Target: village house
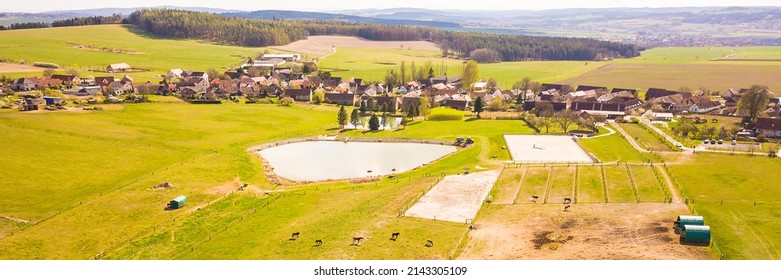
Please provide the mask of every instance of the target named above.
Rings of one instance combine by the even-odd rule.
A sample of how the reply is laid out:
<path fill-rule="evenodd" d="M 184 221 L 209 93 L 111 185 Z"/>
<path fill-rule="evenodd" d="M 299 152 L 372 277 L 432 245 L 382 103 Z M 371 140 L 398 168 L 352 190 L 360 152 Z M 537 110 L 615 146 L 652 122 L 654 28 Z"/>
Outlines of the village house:
<path fill-rule="evenodd" d="M 760 117 L 762 118 L 757 118 L 756 125 L 756 129 L 758 134 L 762 134 L 768 137 L 776 138 L 781 137 L 781 118 L 764 118 Z"/>
<path fill-rule="evenodd" d="M 175 79 L 182 78 L 182 76 L 184 73 L 185 72 L 181 69 L 177 69 L 170 69 L 167 74 L 166 77 L 170 79 Z"/>
<path fill-rule="evenodd" d="M 267 60 L 278 59 L 282 60 L 286 62 L 293 62 L 300 61 L 301 59 L 301 55 L 299 54 L 265 54 L 260 58 L 263 60 Z"/>
<path fill-rule="evenodd" d="M 74 75 L 62 75 L 56 74 L 51 76 L 51 78 L 61 80 L 63 85 L 75 86 L 81 83 L 81 79 L 78 77 Z"/>
<path fill-rule="evenodd" d="M 686 99 L 682 103 L 683 105 L 688 107 L 685 111 L 692 113 L 707 113 L 718 109 L 722 107 L 722 105 L 720 102 L 711 100 L 709 97 L 702 95 L 696 96 Z"/>
<path fill-rule="evenodd" d="M 313 92 L 312 89 L 300 89 L 286 88 L 284 91 L 284 95 L 293 99 L 296 101 L 303 102 L 308 102 L 312 101 L 312 96 Z"/>
<path fill-rule="evenodd" d="M 120 95 L 134 92 L 134 90 L 132 84 L 133 83 L 129 83 L 125 82 L 125 83 L 118 81 L 114 81 L 104 88 L 103 93 L 116 96 Z"/>
<path fill-rule="evenodd" d="M 606 103 L 577 102 L 573 102 L 570 106 L 570 111 L 581 111 L 586 112 L 590 115 L 595 116 L 602 116 L 606 117 L 610 119 L 618 117 L 626 116 L 626 108 L 624 104 Z"/>
<path fill-rule="evenodd" d="M 114 73 L 130 71 L 132 70 L 131 66 L 126 63 L 119 63 L 115 64 L 112 64 L 106 67 L 106 72 L 109 73 Z"/>
<path fill-rule="evenodd" d="M 30 91 L 35 90 L 38 86 L 38 79 L 30 78 L 21 78 L 19 79 L 18 79 L 14 82 L 10 84 L 10 88 L 15 91 Z"/>
<path fill-rule="evenodd" d="M 49 88 L 60 88 L 63 83 L 63 81 L 58 79 L 48 78 L 43 78 L 39 80 L 38 79 L 38 84 L 37 89 L 42 90 Z"/>
<path fill-rule="evenodd" d="M 403 113 L 409 112 L 409 111 L 411 107 L 415 107 L 417 108 L 420 104 L 420 100 L 421 98 L 425 98 L 420 91 L 411 91 L 404 95 L 401 100 L 401 109 Z"/>
<path fill-rule="evenodd" d="M 111 83 L 115 81 L 114 77 L 95 77 L 94 84 L 92 84 L 97 86 L 104 87 L 105 87 L 111 84 Z"/>
<path fill-rule="evenodd" d="M 328 103 L 347 106 L 351 106 L 355 105 L 356 101 L 357 95 L 352 93 L 325 93 L 325 97 L 326 103 Z"/>

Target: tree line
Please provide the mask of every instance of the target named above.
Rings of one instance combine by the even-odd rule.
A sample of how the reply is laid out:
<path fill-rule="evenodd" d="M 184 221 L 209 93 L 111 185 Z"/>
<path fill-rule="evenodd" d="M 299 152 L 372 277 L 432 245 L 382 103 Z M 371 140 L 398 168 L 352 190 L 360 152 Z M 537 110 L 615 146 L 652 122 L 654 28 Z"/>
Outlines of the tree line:
<path fill-rule="evenodd" d="M 404 26 L 392 26 L 373 24 L 358 24 L 336 21 L 286 20 L 261 20 L 227 17 L 209 13 L 162 9 L 149 9 L 133 12 L 125 22 L 137 26 L 143 30 L 158 36 L 174 38 L 203 39 L 225 44 L 253 47 L 261 47 L 273 45 L 282 45 L 314 35 L 332 35 L 355 36 L 371 40 L 386 41 L 400 41 L 423 40 L 438 43 L 445 55 L 453 55 L 466 58 L 473 54 L 488 55 L 491 60 L 517 61 L 526 60 L 582 60 L 605 59 L 637 56 L 639 53 L 633 45 L 582 38 L 562 38 L 487 34 L 468 32 L 447 31 L 424 27 Z"/>
<path fill-rule="evenodd" d="M 122 23 L 123 19 L 121 15 L 117 14 L 113 14 L 112 16 L 103 16 L 83 17 L 79 17 L 68 19 L 54 21 L 51 25 L 53 27 L 78 26 L 92 25 L 111 24 L 118 24 Z"/>

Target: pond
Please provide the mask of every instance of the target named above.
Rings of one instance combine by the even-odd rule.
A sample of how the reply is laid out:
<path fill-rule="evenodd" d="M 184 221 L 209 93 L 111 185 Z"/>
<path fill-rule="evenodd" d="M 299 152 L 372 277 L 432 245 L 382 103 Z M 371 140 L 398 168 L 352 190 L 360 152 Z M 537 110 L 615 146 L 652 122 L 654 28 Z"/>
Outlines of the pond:
<path fill-rule="evenodd" d="M 310 141 L 282 145 L 262 150 L 257 153 L 268 161 L 277 175 L 295 181 L 315 181 L 348 179 L 395 174 L 405 172 L 429 163 L 456 151 L 455 147 L 435 144 L 409 143 L 346 142 L 340 141 Z"/>

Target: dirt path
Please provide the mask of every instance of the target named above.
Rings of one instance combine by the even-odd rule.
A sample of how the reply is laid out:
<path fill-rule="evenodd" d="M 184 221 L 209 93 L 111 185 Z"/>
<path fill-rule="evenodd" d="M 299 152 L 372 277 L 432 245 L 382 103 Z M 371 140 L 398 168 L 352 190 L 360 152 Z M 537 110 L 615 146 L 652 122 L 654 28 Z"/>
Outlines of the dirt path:
<path fill-rule="evenodd" d="M 660 173 L 661 173 L 664 178 L 673 199 L 673 203 L 681 203 L 681 199 L 678 195 L 677 191 L 671 178 L 664 168 L 660 165 L 656 165 L 656 167 Z"/>
<path fill-rule="evenodd" d="M 0 73 L 26 72 L 41 72 L 45 69 L 43 68 L 18 64 L 4 63 L 0 63 Z"/>
<path fill-rule="evenodd" d="M 0 219 L 4 219 L 19 223 L 25 223 L 29 224 L 33 222 L 26 220 L 12 217 L 8 216 L 0 215 Z"/>

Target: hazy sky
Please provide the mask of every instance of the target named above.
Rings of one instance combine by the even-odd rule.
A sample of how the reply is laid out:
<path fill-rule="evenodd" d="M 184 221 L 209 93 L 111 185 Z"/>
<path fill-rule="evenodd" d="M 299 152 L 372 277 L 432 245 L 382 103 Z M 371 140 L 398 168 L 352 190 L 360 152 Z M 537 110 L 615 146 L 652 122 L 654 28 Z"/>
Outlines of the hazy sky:
<path fill-rule="evenodd" d="M 146 7 L 167 5 L 174 6 L 199 7 L 209 7 L 242 10 L 260 10 L 269 9 L 315 11 L 327 11 L 349 9 L 382 8 L 410 7 L 419 8 L 463 10 L 533 10 L 571 8 L 637 7 L 671 7 L 694 6 L 781 6 L 781 1 L 777 0 L 546 0 L 542 1 L 474 0 L 385 0 L 381 1 L 313 0 L 276 1 L 272 0 L 255 1 L 239 0 L 76 0 L 71 1 L 55 0 L 22 1 L 18 0 L 1 0 L 0 11 L 23 12 L 35 12 L 59 10 L 71 10 L 95 8 L 120 7 Z"/>

